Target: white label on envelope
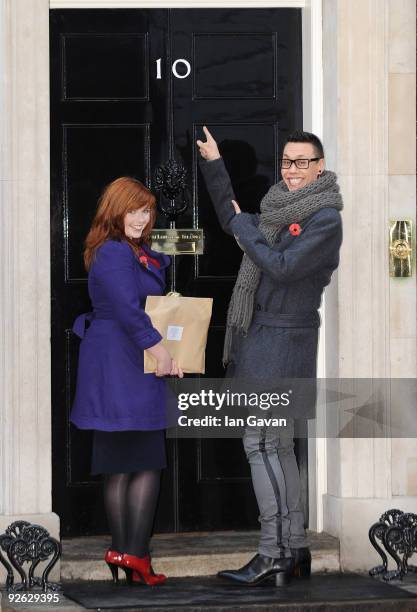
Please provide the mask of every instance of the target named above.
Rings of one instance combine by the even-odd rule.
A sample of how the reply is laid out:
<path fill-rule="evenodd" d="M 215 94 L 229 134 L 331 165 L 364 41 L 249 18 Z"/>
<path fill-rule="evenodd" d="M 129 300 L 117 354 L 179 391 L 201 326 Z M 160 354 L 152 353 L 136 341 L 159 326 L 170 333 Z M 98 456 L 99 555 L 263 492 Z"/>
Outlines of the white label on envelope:
<path fill-rule="evenodd" d="M 181 326 L 174 326 L 169 325 L 167 329 L 167 340 L 181 341 L 184 328 Z"/>

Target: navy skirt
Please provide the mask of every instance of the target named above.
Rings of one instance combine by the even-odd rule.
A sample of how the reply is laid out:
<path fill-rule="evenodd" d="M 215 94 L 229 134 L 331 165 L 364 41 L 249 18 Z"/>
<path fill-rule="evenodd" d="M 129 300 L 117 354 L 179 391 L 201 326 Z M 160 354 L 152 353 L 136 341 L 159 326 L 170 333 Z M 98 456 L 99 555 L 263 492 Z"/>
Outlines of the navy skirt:
<path fill-rule="evenodd" d="M 165 430 L 135 431 L 120 431 L 112 432 L 93 430 L 93 436 L 92 455 L 91 474 L 110 474 L 136 472 L 141 470 L 162 469 L 166 467 Z"/>

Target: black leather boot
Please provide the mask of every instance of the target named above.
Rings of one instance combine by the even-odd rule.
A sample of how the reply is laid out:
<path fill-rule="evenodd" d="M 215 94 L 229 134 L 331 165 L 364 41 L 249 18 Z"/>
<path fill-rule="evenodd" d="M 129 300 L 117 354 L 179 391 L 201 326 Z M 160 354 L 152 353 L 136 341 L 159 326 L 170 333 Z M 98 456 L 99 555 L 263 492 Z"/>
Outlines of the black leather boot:
<path fill-rule="evenodd" d="M 294 565 L 293 576 L 298 577 L 309 577 L 311 574 L 311 555 L 310 551 L 308 547 L 302 547 L 304 548 L 291 549 L 291 553 L 294 560 Z"/>
<path fill-rule="evenodd" d="M 294 560 L 292 557 L 286 558 L 272 558 L 257 553 L 245 566 L 237 570 L 225 570 L 218 573 L 217 576 L 240 584 L 249 586 L 253 586 L 257 585 L 265 580 L 275 577 L 275 582 L 276 586 L 282 586 L 290 582 L 294 569 Z"/>

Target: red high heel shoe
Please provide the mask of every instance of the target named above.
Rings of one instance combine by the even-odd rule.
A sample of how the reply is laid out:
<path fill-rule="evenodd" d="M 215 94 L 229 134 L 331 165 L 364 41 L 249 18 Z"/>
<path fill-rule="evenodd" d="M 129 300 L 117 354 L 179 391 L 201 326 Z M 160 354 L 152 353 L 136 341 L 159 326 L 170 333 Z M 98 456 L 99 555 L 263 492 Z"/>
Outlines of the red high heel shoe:
<path fill-rule="evenodd" d="M 118 566 L 125 570 L 122 561 L 123 557 L 122 553 L 108 549 L 105 554 L 104 559 L 108 566 L 112 574 L 113 582 L 114 584 L 118 584 Z"/>
<path fill-rule="evenodd" d="M 151 560 L 149 556 L 142 557 L 142 558 L 127 554 L 123 554 L 122 562 L 128 583 L 137 582 L 152 586 L 163 584 L 167 578 L 164 574 L 155 574 L 151 564 Z"/>

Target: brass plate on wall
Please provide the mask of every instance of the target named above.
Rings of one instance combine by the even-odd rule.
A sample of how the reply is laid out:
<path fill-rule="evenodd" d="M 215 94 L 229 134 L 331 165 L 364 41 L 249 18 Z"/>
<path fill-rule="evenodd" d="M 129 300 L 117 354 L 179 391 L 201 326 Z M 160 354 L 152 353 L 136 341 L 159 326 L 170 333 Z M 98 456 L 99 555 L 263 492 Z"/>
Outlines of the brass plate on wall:
<path fill-rule="evenodd" d="M 389 241 L 389 262 L 390 276 L 395 277 L 408 277 L 412 276 L 412 220 L 390 220 Z"/>
<path fill-rule="evenodd" d="M 170 255 L 185 255 L 183 254 L 198 255 L 203 254 L 204 250 L 204 235 L 202 229 L 154 229 L 151 234 L 152 248 L 157 251 Z"/>

